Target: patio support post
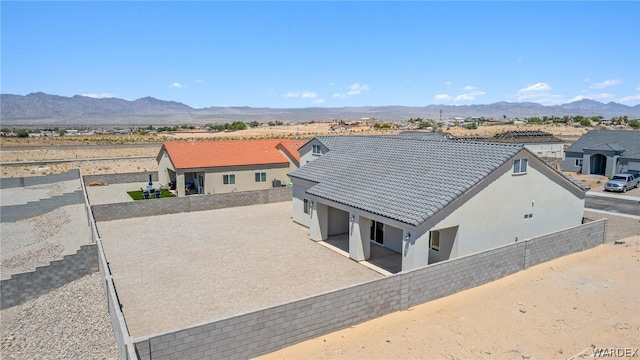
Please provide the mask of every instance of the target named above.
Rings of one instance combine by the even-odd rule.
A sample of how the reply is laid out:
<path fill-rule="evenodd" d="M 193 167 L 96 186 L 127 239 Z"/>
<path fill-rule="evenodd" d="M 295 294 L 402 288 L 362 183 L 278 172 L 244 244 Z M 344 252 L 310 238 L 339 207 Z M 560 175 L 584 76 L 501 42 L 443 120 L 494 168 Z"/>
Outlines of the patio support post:
<path fill-rule="evenodd" d="M 402 271 L 407 271 L 419 268 L 428 265 L 429 257 L 429 232 L 419 235 L 414 232 L 403 230 L 403 241 L 402 264 Z"/>
<path fill-rule="evenodd" d="M 318 241 L 323 241 L 328 239 L 328 206 L 324 204 L 314 201 L 312 207 L 310 222 L 310 236 L 311 240 Z"/>
<path fill-rule="evenodd" d="M 186 195 L 185 190 L 185 178 L 184 173 L 176 173 L 176 193 L 178 197 Z"/>
<path fill-rule="evenodd" d="M 370 245 L 368 232 L 371 225 L 371 220 L 361 217 L 358 215 L 351 213 L 350 216 L 350 220 L 353 219 L 350 223 L 349 228 L 349 257 L 354 260 L 359 261 L 370 260 Z"/>

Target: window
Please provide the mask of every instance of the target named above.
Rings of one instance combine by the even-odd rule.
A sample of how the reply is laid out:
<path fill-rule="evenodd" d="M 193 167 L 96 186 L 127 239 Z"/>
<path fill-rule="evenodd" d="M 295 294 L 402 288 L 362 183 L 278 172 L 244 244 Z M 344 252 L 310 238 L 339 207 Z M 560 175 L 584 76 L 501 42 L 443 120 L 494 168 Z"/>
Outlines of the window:
<path fill-rule="evenodd" d="M 304 213 L 306 214 L 310 214 L 310 201 L 308 199 L 304 199 Z"/>
<path fill-rule="evenodd" d="M 321 146 L 319 145 L 312 145 L 312 153 L 315 155 L 321 155 Z"/>
<path fill-rule="evenodd" d="M 431 231 L 430 234 L 430 245 L 431 249 L 438 251 L 439 251 L 440 247 L 440 244 L 439 231 Z"/>
<path fill-rule="evenodd" d="M 516 174 L 523 174 L 527 172 L 527 169 L 528 159 L 524 158 L 526 159 L 518 159 L 514 160 L 513 167 L 513 173 Z"/>
<path fill-rule="evenodd" d="M 575 167 L 581 167 L 583 164 L 583 159 L 581 158 L 579 159 L 575 159 Z"/>
<path fill-rule="evenodd" d="M 266 182 L 266 172 L 258 172 L 256 173 L 255 174 L 255 182 Z"/>
<path fill-rule="evenodd" d="M 223 175 L 223 183 L 224 185 L 235 184 L 235 175 L 233 174 L 229 174 L 231 175 Z"/>

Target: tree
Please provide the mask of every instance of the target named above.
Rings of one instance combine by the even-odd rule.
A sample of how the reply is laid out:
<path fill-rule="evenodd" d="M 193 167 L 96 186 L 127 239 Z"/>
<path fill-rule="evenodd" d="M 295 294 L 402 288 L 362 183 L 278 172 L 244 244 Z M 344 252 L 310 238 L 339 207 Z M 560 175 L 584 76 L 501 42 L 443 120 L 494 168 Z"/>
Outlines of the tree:
<path fill-rule="evenodd" d="M 253 121 L 248 124 L 250 126 L 248 127 L 254 128 L 258 127 L 260 124 L 260 123 L 256 121 Z"/>
<path fill-rule="evenodd" d="M 430 127 L 432 127 L 432 124 L 431 123 L 426 121 L 423 121 L 419 123 L 419 127 L 420 129 L 424 129 Z"/>
<path fill-rule="evenodd" d="M 628 123 L 629 126 L 635 129 L 639 129 L 640 127 L 640 121 L 635 119 L 633 120 L 629 120 Z"/>
<path fill-rule="evenodd" d="M 590 120 L 587 118 L 580 117 L 582 118 L 579 122 L 581 126 L 587 127 L 591 126 L 591 120 Z"/>
<path fill-rule="evenodd" d="M 25 138 L 29 136 L 29 131 L 25 129 L 21 129 L 17 131 L 17 137 L 21 138 Z"/>

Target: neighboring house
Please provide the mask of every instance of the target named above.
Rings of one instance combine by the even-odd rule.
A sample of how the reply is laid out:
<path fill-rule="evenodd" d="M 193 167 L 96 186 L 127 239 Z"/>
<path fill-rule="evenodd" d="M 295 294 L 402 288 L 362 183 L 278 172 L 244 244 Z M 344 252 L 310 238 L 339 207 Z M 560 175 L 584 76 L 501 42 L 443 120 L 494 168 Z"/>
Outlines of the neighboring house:
<path fill-rule="evenodd" d="M 340 125 L 334 125 L 330 127 L 331 132 L 332 131 L 339 132 L 346 132 L 350 130 L 351 128 L 350 126 L 342 124 L 338 124 Z"/>
<path fill-rule="evenodd" d="M 492 137 L 456 137 L 455 140 L 470 141 L 484 141 L 498 143 L 525 144 L 523 145 L 537 156 L 548 159 L 564 159 L 564 142 L 549 133 L 538 131 L 509 131 L 503 133 L 497 134 Z"/>
<path fill-rule="evenodd" d="M 193 194 L 209 194 L 264 189 L 280 186 L 288 183 L 288 173 L 298 168 L 300 159 L 298 149 L 304 142 L 295 140 L 264 139 L 260 140 L 213 141 L 181 142 L 167 142 L 163 144 L 157 157 L 159 182 L 163 185 L 174 187 L 178 197 Z"/>
<path fill-rule="evenodd" d="M 584 174 L 595 174 L 607 176 L 611 176 L 617 173 L 629 170 L 640 170 L 640 131 L 634 130 L 591 130 L 580 138 L 565 150 L 565 159 L 563 163 L 563 169 L 569 171 L 575 171 Z"/>
<path fill-rule="evenodd" d="M 419 139 L 428 140 L 426 139 L 439 140 L 451 139 L 454 137 L 450 133 L 444 132 L 419 131 L 418 131 L 403 131 L 396 135 L 397 137 L 408 138 Z"/>
<path fill-rule="evenodd" d="M 348 241 L 349 256 L 356 261 L 371 259 L 371 247 L 380 245 L 397 253 L 403 271 L 470 254 L 581 224 L 586 188 L 552 168 L 520 144 L 503 144 L 407 138 L 395 136 L 335 136 L 314 138 L 299 148 L 303 166 L 289 174 L 293 184 L 293 220 L 309 228 L 311 240 L 321 241 L 339 237 Z"/>

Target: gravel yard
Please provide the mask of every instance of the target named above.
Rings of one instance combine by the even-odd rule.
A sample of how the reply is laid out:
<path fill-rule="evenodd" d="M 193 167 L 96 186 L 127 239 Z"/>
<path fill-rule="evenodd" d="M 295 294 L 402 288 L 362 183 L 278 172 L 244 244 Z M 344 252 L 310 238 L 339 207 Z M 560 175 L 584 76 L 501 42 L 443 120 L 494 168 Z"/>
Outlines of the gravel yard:
<path fill-rule="evenodd" d="M 118 359 L 118 353 L 99 273 L 93 273 L 39 297 L 0 312 L 1 320 L 0 332 L 2 340 L 0 344 L 2 359 Z"/>

